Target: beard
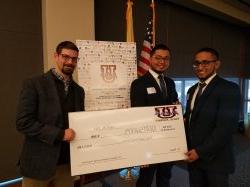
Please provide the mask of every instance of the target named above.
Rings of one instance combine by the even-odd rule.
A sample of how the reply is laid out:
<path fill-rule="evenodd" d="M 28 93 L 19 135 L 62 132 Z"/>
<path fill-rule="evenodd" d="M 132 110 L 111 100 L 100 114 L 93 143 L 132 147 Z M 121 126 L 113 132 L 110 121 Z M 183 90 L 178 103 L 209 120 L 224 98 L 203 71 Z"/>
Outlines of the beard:
<path fill-rule="evenodd" d="M 76 66 L 69 65 L 65 65 L 64 67 L 63 65 L 62 72 L 63 74 L 68 75 L 72 75 L 74 71 L 75 67 Z"/>

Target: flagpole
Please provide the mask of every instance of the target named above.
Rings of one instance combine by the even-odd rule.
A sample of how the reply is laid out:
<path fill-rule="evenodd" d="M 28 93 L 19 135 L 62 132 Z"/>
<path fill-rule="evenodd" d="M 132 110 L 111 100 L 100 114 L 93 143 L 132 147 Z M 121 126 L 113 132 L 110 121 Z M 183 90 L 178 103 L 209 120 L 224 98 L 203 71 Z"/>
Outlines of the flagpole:
<path fill-rule="evenodd" d="M 155 26 L 155 5 L 154 0 L 152 0 L 152 4 L 151 5 L 153 12 L 153 19 L 152 17 L 153 21 L 152 19 L 153 24 L 152 22 L 153 26 L 152 30 L 153 34 L 153 38 L 152 43 L 154 47 L 155 45 L 155 37 L 156 33 Z"/>
<path fill-rule="evenodd" d="M 134 36 L 133 21 L 133 16 L 132 11 L 133 1 L 131 0 L 127 0 L 127 4 L 126 17 L 126 28 L 127 26 L 126 41 L 129 42 L 134 42 Z"/>

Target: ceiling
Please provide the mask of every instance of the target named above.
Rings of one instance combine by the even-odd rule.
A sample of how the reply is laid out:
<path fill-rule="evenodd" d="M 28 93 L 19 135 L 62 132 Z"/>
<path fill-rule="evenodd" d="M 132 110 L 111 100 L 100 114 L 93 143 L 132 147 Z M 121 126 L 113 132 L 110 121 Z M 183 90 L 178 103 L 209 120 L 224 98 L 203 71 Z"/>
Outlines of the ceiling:
<path fill-rule="evenodd" d="M 250 0 L 218 0 L 214 1 L 202 0 L 190 0 L 186 1 L 180 0 L 162 0 L 168 2 L 169 2 L 180 5 L 185 7 L 210 16 L 218 18 L 222 20 L 242 26 L 246 27 L 250 27 Z M 227 7 L 220 9 L 216 7 L 216 3 L 220 4 L 218 5 L 224 5 L 221 7 Z M 229 8 L 231 12 L 226 12 L 229 11 L 225 9 Z"/>
<path fill-rule="evenodd" d="M 250 13 L 250 0 L 223 0 L 229 4 L 232 4 L 230 5 L 234 6 L 239 9 L 243 11 L 248 12 Z"/>
<path fill-rule="evenodd" d="M 250 7 L 250 0 L 237 0 L 240 2 L 244 4 L 249 7 Z"/>

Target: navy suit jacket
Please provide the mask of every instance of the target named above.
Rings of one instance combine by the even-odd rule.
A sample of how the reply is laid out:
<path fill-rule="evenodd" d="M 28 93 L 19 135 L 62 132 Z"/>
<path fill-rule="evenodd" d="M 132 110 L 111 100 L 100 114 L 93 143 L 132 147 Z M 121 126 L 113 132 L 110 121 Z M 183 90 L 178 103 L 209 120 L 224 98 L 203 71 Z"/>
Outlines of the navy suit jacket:
<path fill-rule="evenodd" d="M 184 117 L 186 118 L 185 123 L 187 137 L 189 149 L 196 149 L 196 150 L 200 158 L 189 166 L 198 167 L 203 169 L 226 173 L 232 173 L 234 170 L 234 164 L 232 136 L 237 126 L 239 116 L 240 102 L 240 90 L 237 84 L 228 81 L 216 75 L 207 86 L 200 97 L 198 102 L 191 113 L 190 105 L 193 95 L 198 84 L 195 85 L 188 90 L 186 111 Z"/>
<path fill-rule="evenodd" d="M 164 97 L 158 84 L 149 71 L 145 75 L 133 81 L 131 85 L 131 94 L 130 92 L 131 106 L 134 107 L 153 106 L 168 105 L 172 104 L 178 100 L 177 92 L 175 88 L 175 84 L 173 80 L 167 77 L 164 77 L 167 89 L 167 97 Z M 168 163 L 161 163 L 159 164 L 155 164 L 148 168 L 142 169 L 140 173 L 140 176 L 137 182 L 137 186 L 151 186 L 151 185 L 155 171 L 157 170 L 156 180 L 158 185 L 163 186 L 168 186 L 170 175 L 171 177 L 170 170 L 172 165 Z"/>
<path fill-rule="evenodd" d="M 151 73 L 147 72 L 145 75 L 133 81 L 131 85 L 131 91 L 130 95 L 131 105 L 133 107 L 148 106 L 152 106 L 167 105 L 172 104 L 177 101 L 178 101 L 178 96 L 175 88 L 175 84 L 173 80 L 167 77 L 164 77 L 167 89 L 167 96 L 165 100 L 163 96 L 160 88 L 153 76 L 152 77 Z"/>
<path fill-rule="evenodd" d="M 43 180 L 52 177 L 55 173 L 60 151 L 61 144 L 62 140 L 58 140 L 58 135 L 63 129 L 63 115 L 61 110 L 61 106 L 54 78 L 51 71 L 41 76 L 24 81 L 23 87 L 20 94 L 19 106 L 18 106 L 16 122 L 17 130 L 23 134 L 24 134 L 25 138 L 20 158 L 20 166 L 21 174 L 24 176 Z M 84 90 L 73 81 L 72 85 L 75 95 L 75 111 L 80 111 L 84 110 Z"/>

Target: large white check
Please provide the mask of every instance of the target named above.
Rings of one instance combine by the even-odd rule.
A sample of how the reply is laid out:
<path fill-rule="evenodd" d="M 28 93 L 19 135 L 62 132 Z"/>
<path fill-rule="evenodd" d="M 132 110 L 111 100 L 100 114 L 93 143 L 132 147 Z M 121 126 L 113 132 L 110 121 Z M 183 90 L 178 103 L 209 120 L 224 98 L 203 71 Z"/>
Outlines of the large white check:
<path fill-rule="evenodd" d="M 165 105 L 167 106 L 147 107 L 142 107 L 110 110 L 85 112 L 77 112 L 69 113 L 69 127 L 75 130 L 76 134 L 75 140 L 70 143 L 71 165 L 71 175 L 78 175 L 127 167 L 149 164 L 156 163 L 166 162 L 186 159 L 184 154 L 187 150 L 182 113 L 181 105 Z"/>

